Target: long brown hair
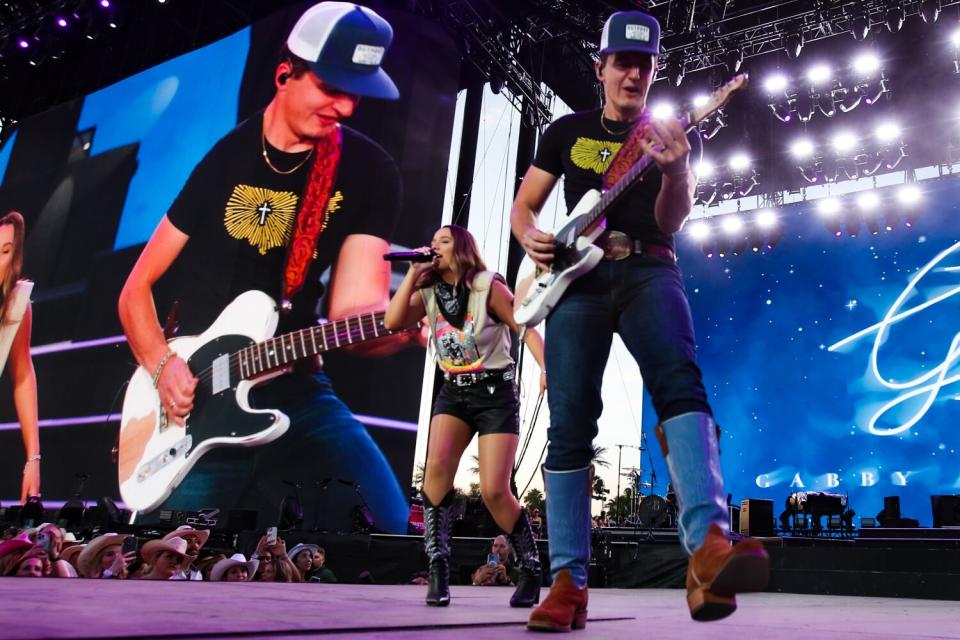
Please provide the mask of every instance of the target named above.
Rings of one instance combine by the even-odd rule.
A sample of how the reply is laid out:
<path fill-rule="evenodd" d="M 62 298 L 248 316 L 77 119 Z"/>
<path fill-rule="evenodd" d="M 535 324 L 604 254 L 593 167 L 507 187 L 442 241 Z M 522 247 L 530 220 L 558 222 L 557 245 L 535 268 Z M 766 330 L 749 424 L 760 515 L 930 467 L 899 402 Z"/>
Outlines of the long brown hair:
<path fill-rule="evenodd" d="M 455 224 L 444 225 L 441 229 L 448 229 L 452 235 L 454 249 L 452 259 L 456 267 L 459 277 L 458 284 L 465 283 L 468 288 L 472 288 L 472 281 L 477 274 L 488 269 L 481 255 L 475 238 L 466 228 Z M 432 285 L 439 279 L 439 275 L 434 268 L 426 272 L 417 283 L 417 289 Z"/>
<path fill-rule="evenodd" d="M 0 322 L 6 322 L 8 307 L 11 293 L 21 275 L 23 263 L 25 226 L 23 216 L 16 211 L 12 211 L 0 218 L 0 226 L 10 225 L 14 228 L 13 247 L 13 254 L 9 268 L 0 281 Z"/>

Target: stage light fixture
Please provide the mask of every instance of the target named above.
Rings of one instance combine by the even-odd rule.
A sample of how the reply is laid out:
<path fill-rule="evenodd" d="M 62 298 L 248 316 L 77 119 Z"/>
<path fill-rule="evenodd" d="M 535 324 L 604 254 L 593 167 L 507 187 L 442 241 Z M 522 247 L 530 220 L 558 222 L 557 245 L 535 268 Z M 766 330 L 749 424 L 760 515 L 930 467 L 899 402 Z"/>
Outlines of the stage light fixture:
<path fill-rule="evenodd" d="M 876 72 L 880 67 L 880 60 L 873 52 L 864 52 L 857 55 L 854 59 L 852 65 L 854 70 L 859 76 L 864 77 L 869 76 Z"/>
<path fill-rule="evenodd" d="M 715 168 L 712 162 L 704 158 L 697 165 L 696 171 L 698 178 L 709 178 L 713 176 L 715 172 Z"/>
<path fill-rule="evenodd" d="M 808 138 L 802 138 L 793 142 L 790 148 L 790 152 L 793 157 L 797 159 L 805 159 L 811 157 L 815 151 L 813 143 Z"/>
<path fill-rule="evenodd" d="M 792 110 L 789 102 L 785 103 L 786 104 L 777 102 L 769 105 L 776 117 L 783 122 L 789 122 L 792 118 Z"/>
<path fill-rule="evenodd" d="M 728 50 L 725 56 L 725 66 L 730 74 L 735 74 L 740 70 L 743 60 L 743 51 L 739 48 L 735 47 Z"/>
<path fill-rule="evenodd" d="M 885 143 L 899 139 L 901 134 L 900 128 L 896 123 L 889 121 L 878 124 L 875 130 L 875 135 L 878 140 Z"/>
<path fill-rule="evenodd" d="M 829 197 L 820 200 L 817 205 L 817 210 L 820 215 L 825 218 L 834 217 L 840 212 L 841 206 L 840 202 L 837 198 Z"/>
<path fill-rule="evenodd" d="M 804 45 L 804 38 L 802 32 L 798 31 L 793 31 L 785 35 L 783 39 L 783 44 L 787 57 L 794 60 L 798 58 Z"/>
<path fill-rule="evenodd" d="M 68 22 L 66 18 L 61 16 L 56 18 L 55 23 L 58 27 L 63 28 L 67 27 L 68 26 Z"/>
<path fill-rule="evenodd" d="M 744 226 L 744 223 L 741 217 L 737 214 L 728 214 L 722 217 L 721 228 L 726 234 L 731 236 L 736 234 L 743 230 Z"/>
<path fill-rule="evenodd" d="M 873 191 L 867 191 L 858 195 L 856 202 L 861 211 L 868 213 L 874 212 L 880 203 L 880 197 Z"/>
<path fill-rule="evenodd" d="M 917 204 L 921 198 L 921 194 L 919 188 L 912 184 L 908 184 L 901 187 L 897 192 L 897 199 L 900 204 L 907 206 L 911 206 Z"/>
<path fill-rule="evenodd" d="M 765 90 L 769 93 L 774 94 L 782 92 L 785 92 L 788 85 L 788 81 L 785 75 L 779 73 L 769 76 L 764 83 Z"/>
<path fill-rule="evenodd" d="M 108 8 L 111 6 L 111 2 L 108 0 L 100 0 L 100 6 L 104 8 Z"/>
<path fill-rule="evenodd" d="M 934 23 L 938 19 L 941 8 L 940 0 L 922 0 L 919 8 L 919 12 L 923 21 L 928 24 Z"/>
<path fill-rule="evenodd" d="M 885 12 L 885 23 L 890 33 L 898 33 L 902 27 L 905 19 L 905 11 L 898 1 L 894 1 L 889 4 Z"/>
<path fill-rule="evenodd" d="M 853 149 L 857 143 L 857 139 L 855 135 L 850 132 L 845 131 L 836 134 L 832 140 L 832 145 L 837 152 L 844 153 Z"/>
<path fill-rule="evenodd" d="M 823 83 L 829 80 L 832 76 L 832 72 L 829 66 L 825 64 L 817 64 L 810 68 L 807 73 L 807 78 L 810 83 L 815 86 Z"/>
<path fill-rule="evenodd" d="M 772 228 L 777 225 L 778 220 L 777 215 L 771 209 L 762 209 L 755 214 L 754 219 L 756 226 L 761 229 L 767 230 Z"/>
<path fill-rule="evenodd" d="M 816 100 L 817 109 L 826 117 L 833 117 L 836 113 L 836 104 L 832 92 L 828 91 L 824 91 L 819 94 Z"/>
<path fill-rule="evenodd" d="M 709 100 L 709 96 L 703 94 L 699 94 L 693 98 L 692 103 L 693 107 L 700 107 L 705 105 Z"/>
<path fill-rule="evenodd" d="M 675 110 L 673 106 L 665 102 L 663 103 L 659 103 L 651 108 L 651 116 L 655 119 L 663 119 L 674 116 Z"/>
<path fill-rule="evenodd" d="M 683 60 L 676 57 L 672 57 L 667 61 L 666 68 L 666 73 L 668 80 L 672 86 L 679 87 L 683 81 L 684 75 L 684 67 Z"/>
<path fill-rule="evenodd" d="M 862 12 L 851 19 L 851 32 L 854 39 L 860 41 L 865 40 L 871 28 L 870 19 L 868 14 Z"/>
<path fill-rule="evenodd" d="M 735 172 L 742 172 L 751 166 L 751 161 L 749 156 L 741 152 L 739 152 L 732 155 L 729 161 L 729 167 Z"/>
<path fill-rule="evenodd" d="M 30 45 L 29 41 L 23 38 L 19 38 L 18 41 L 18 45 L 21 49 L 25 49 L 29 48 Z"/>
<path fill-rule="evenodd" d="M 816 107 L 815 101 L 809 92 L 804 91 L 797 94 L 795 101 L 795 110 L 799 118 L 803 122 L 807 122 L 811 119 Z"/>
<path fill-rule="evenodd" d="M 689 233 L 691 238 L 696 241 L 701 242 L 709 238 L 711 234 L 710 226 L 705 221 L 695 221 L 690 225 Z"/>
<path fill-rule="evenodd" d="M 727 180 L 720 184 L 717 190 L 719 197 L 723 200 L 730 200 L 736 194 L 736 186 L 732 180 Z"/>
<path fill-rule="evenodd" d="M 841 204 L 839 200 L 833 197 L 829 197 L 819 201 L 816 207 L 817 213 L 821 218 L 830 233 L 836 237 L 842 236 L 842 222 L 840 214 Z"/>

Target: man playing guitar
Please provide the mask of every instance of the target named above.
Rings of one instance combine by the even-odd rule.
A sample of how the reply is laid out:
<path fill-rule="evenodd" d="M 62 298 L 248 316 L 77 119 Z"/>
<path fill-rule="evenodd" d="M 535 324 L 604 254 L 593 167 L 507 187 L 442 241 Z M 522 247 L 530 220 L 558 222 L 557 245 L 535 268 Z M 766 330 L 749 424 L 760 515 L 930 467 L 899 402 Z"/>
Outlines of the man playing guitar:
<path fill-rule="evenodd" d="M 573 282 L 547 317 L 545 334 L 550 416 L 549 445 L 544 469 L 551 570 L 555 579 L 548 598 L 530 615 L 529 626 L 535 629 L 563 630 L 585 626 L 590 539 L 591 471 L 592 446 L 602 408 L 601 383 L 614 332 L 618 332 L 638 364 L 659 419 L 657 431 L 680 502 L 681 539 L 691 558 L 687 577 L 688 605 L 695 620 L 717 620 L 735 611 L 734 593 L 764 588 L 769 564 L 761 544 L 750 539 L 731 549 L 728 540 L 728 520 L 713 417 L 695 358 L 695 342 L 689 306 L 675 257 L 673 236 L 682 226 L 692 207 L 697 178 L 690 166 L 691 143 L 677 119 L 652 120 L 645 110 L 647 92 L 655 76 L 660 27 L 655 18 L 643 12 L 615 12 L 605 23 L 596 71 L 606 102 L 602 109 L 572 114 L 555 121 L 542 135 L 536 159 L 526 174 L 514 202 L 511 217 L 513 233 L 533 261 L 546 268 L 555 260 L 555 238 L 536 229 L 537 216 L 560 176 L 565 178 L 565 198 L 570 210 L 587 190 L 604 187 L 604 174 L 634 127 L 642 127 L 642 152 L 654 160 L 657 170 L 617 202 L 606 216 L 607 230 L 596 242 L 604 251 L 604 259 L 592 270 Z"/>
<path fill-rule="evenodd" d="M 124 286 L 119 303 L 120 318 L 136 360 L 151 376 L 170 423 L 183 426 L 194 407 L 199 373 L 169 347 L 158 323 L 152 287 L 169 271 L 176 287 L 182 335 L 200 333 L 238 294 L 257 289 L 288 306 L 277 333 L 316 325 L 317 302 L 323 291 L 318 277 L 329 266 L 333 267 L 327 313 L 333 320 L 386 307 L 389 297 L 389 265 L 381 260 L 399 207 L 400 177 L 394 161 L 378 144 L 340 123 L 356 109 L 360 96 L 397 99 L 396 86 L 379 66 L 392 38 L 392 27 L 376 13 L 346 2 L 325 2 L 307 9 L 293 29 L 274 75 L 275 95 L 265 111 L 244 122 L 220 140 L 198 165 L 153 234 Z M 265 446 L 219 448 L 204 456 L 163 507 L 186 509 L 209 507 L 274 510 L 288 490 L 281 480 L 304 480 L 318 474 L 347 479 L 369 490 L 363 493 L 380 530 L 405 533 L 408 505 L 388 462 L 363 427 L 337 397 L 323 371 L 298 370 L 254 389 L 250 396 L 253 406 L 281 408 L 293 424 L 288 434 Z M 400 347 L 396 341 L 379 352 Z"/>

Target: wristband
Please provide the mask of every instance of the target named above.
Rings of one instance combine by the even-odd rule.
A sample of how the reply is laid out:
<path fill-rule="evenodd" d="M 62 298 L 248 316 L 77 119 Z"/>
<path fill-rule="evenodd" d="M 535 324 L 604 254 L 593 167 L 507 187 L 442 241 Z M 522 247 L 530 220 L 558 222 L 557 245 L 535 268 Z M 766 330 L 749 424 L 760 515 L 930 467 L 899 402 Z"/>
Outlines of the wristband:
<path fill-rule="evenodd" d="M 168 349 L 167 353 L 162 358 L 153 376 L 152 383 L 154 388 L 157 388 L 163 370 L 171 358 L 177 356 L 176 352 Z"/>

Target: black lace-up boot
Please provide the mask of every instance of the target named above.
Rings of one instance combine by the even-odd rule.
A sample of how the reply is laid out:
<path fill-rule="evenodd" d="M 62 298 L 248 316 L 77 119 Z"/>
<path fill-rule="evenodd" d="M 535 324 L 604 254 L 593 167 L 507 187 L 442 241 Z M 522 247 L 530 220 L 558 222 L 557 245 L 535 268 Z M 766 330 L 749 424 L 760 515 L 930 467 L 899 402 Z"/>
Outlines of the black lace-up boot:
<path fill-rule="evenodd" d="M 423 494 L 425 531 L 424 536 L 426 553 L 429 560 L 429 584 L 426 603 L 431 606 L 446 606 L 450 603 L 449 574 L 450 539 L 452 524 L 452 509 L 455 493 L 451 490 L 438 505 L 433 505 L 425 493 Z"/>
<path fill-rule="evenodd" d="M 522 509 L 512 531 L 508 534 L 515 553 L 521 574 L 515 591 L 510 600 L 510 607 L 531 607 L 539 602 L 542 575 L 539 554 L 531 528 L 525 512 Z"/>

